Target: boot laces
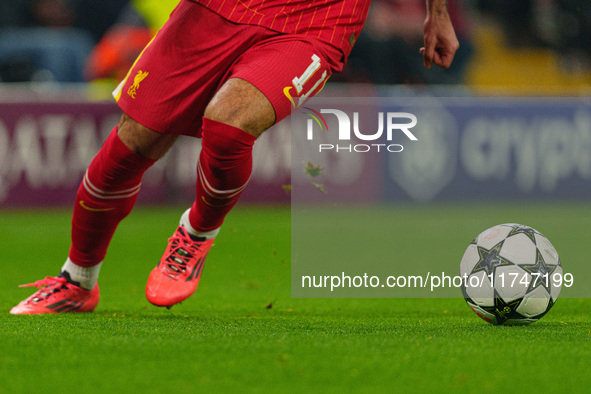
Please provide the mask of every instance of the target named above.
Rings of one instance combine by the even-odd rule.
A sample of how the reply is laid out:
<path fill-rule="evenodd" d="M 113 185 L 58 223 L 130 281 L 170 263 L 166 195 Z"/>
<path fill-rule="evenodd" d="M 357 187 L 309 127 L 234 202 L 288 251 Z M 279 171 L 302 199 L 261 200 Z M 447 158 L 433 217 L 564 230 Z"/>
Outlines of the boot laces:
<path fill-rule="evenodd" d="M 41 280 L 31 283 L 27 284 L 19 285 L 19 287 L 37 287 L 39 290 L 32 295 L 29 300 L 33 302 L 38 302 L 44 300 L 48 298 L 52 295 L 63 290 L 67 290 L 67 282 L 66 278 L 60 277 L 50 277 L 48 276 Z"/>
<path fill-rule="evenodd" d="M 180 230 L 169 238 L 170 248 L 170 252 L 166 259 L 166 275 L 174 279 L 187 272 L 187 267 L 195 257 L 200 248 L 201 242 L 192 240 L 185 232 Z"/>

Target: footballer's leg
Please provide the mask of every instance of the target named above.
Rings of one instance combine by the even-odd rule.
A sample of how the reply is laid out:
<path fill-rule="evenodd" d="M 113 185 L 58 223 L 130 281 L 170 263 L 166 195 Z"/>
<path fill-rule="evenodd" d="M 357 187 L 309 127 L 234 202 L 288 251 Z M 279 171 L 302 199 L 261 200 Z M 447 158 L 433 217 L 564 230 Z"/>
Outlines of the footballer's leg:
<path fill-rule="evenodd" d="M 295 105 L 301 103 L 321 90 L 333 68 L 324 53 L 311 43 L 300 39 L 278 36 L 277 40 L 271 39 L 253 47 L 237 60 L 229 72 L 230 77 L 219 89 L 206 107 L 202 123 L 202 148 L 198 162 L 197 174 L 196 199 L 190 209 L 182 215 L 180 223 L 159 263 L 150 274 L 146 288 L 146 296 L 153 305 L 169 307 L 189 297 L 197 288 L 205 259 L 227 214 L 236 203 L 249 181 L 252 168 L 252 149 L 256 138 L 275 123 L 288 116 Z M 298 83 L 297 90 L 293 85 L 297 79 Z M 294 97 L 287 93 L 291 90 Z M 269 67 L 260 67 L 264 63 Z"/>
<path fill-rule="evenodd" d="M 169 240 L 168 246 L 158 265 L 151 271 L 146 288 L 146 297 L 153 305 L 170 307 L 192 295 L 197 287 L 205 259 L 225 217 L 236 203 L 249 180 L 252 168 L 252 148 L 256 138 L 275 122 L 275 113 L 271 104 L 265 96 L 253 85 L 241 79 L 231 78 L 217 92 L 205 110 L 202 128 L 202 149 L 198 161 L 197 197 L 191 208 L 182 215 L 179 226 L 174 234 Z"/>
<path fill-rule="evenodd" d="M 99 289 L 97 283 L 100 268 L 113 234 L 120 221 L 129 214 L 135 203 L 140 187 L 143 174 L 151 165 L 165 153 L 176 140 L 176 136 L 158 133 L 139 124 L 124 114 L 91 163 L 77 192 L 72 221 L 72 241 L 68 257 L 58 277 L 49 277 L 29 285 L 39 287 L 38 291 L 11 309 L 11 314 L 27 314 L 93 311 L 99 301 Z"/>

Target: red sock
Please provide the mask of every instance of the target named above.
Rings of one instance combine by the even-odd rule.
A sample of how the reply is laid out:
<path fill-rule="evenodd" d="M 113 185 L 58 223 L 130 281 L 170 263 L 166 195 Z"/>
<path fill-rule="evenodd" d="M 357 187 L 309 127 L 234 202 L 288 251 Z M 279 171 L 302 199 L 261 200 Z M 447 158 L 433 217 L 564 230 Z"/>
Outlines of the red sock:
<path fill-rule="evenodd" d="M 199 159 L 197 173 L 196 199 L 190 211 L 189 218 L 192 227 L 198 231 L 210 231 L 220 227 L 226 215 L 236 203 L 247 184 L 252 170 L 252 148 L 256 137 L 238 128 L 205 118 L 203 118 L 202 148 Z"/>
<path fill-rule="evenodd" d="M 100 263 L 105 257 L 109 243 L 119 222 L 130 213 L 136 201 L 140 187 L 143 174 L 155 161 L 143 157 L 129 149 L 117 136 L 117 127 L 115 127 L 91 163 L 79 188 L 76 196 L 72 222 L 72 242 L 69 254 L 70 259 L 78 265 L 90 267 Z"/>

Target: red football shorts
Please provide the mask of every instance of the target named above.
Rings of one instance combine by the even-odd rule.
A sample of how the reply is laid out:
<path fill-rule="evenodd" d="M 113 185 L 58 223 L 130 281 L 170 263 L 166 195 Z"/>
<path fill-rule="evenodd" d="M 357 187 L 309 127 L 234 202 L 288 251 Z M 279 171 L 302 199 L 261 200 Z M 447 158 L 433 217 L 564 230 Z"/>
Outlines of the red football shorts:
<path fill-rule="evenodd" d="M 188 1 L 181 1 L 168 21 L 141 53 L 125 78 L 113 93 L 119 106 L 126 114 L 146 127 L 162 133 L 200 136 L 202 119 L 206 107 L 218 89 L 230 78 L 239 78 L 247 81 L 260 90 L 270 101 L 275 111 L 277 122 L 289 115 L 293 109 L 302 105 L 305 100 L 320 91 L 333 71 L 340 71 L 343 66 L 343 55 L 338 49 L 305 35 L 291 35 L 278 33 L 260 26 L 236 24 L 228 21 L 201 5 Z"/>

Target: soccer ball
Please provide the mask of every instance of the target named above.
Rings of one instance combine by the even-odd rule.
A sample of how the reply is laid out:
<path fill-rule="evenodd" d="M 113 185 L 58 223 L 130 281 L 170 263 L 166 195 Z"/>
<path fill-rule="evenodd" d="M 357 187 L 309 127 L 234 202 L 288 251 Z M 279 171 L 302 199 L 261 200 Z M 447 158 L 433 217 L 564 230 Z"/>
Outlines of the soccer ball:
<path fill-rule="evenodd" d="M 476 314 L 486 321 L 495 325 L 526 325 L 536 321 L 546 314 L 554 304 L 560 292 L 562 284 L 562 268 L 558 254 L 548 239 L 535 229 L 519 224 L 501 224 L 488 229 L 477 236 L 470 244 L 463 255 L 460 266 L 460 275 L 462 279 L 462 292 L 467 303 Z"/>

